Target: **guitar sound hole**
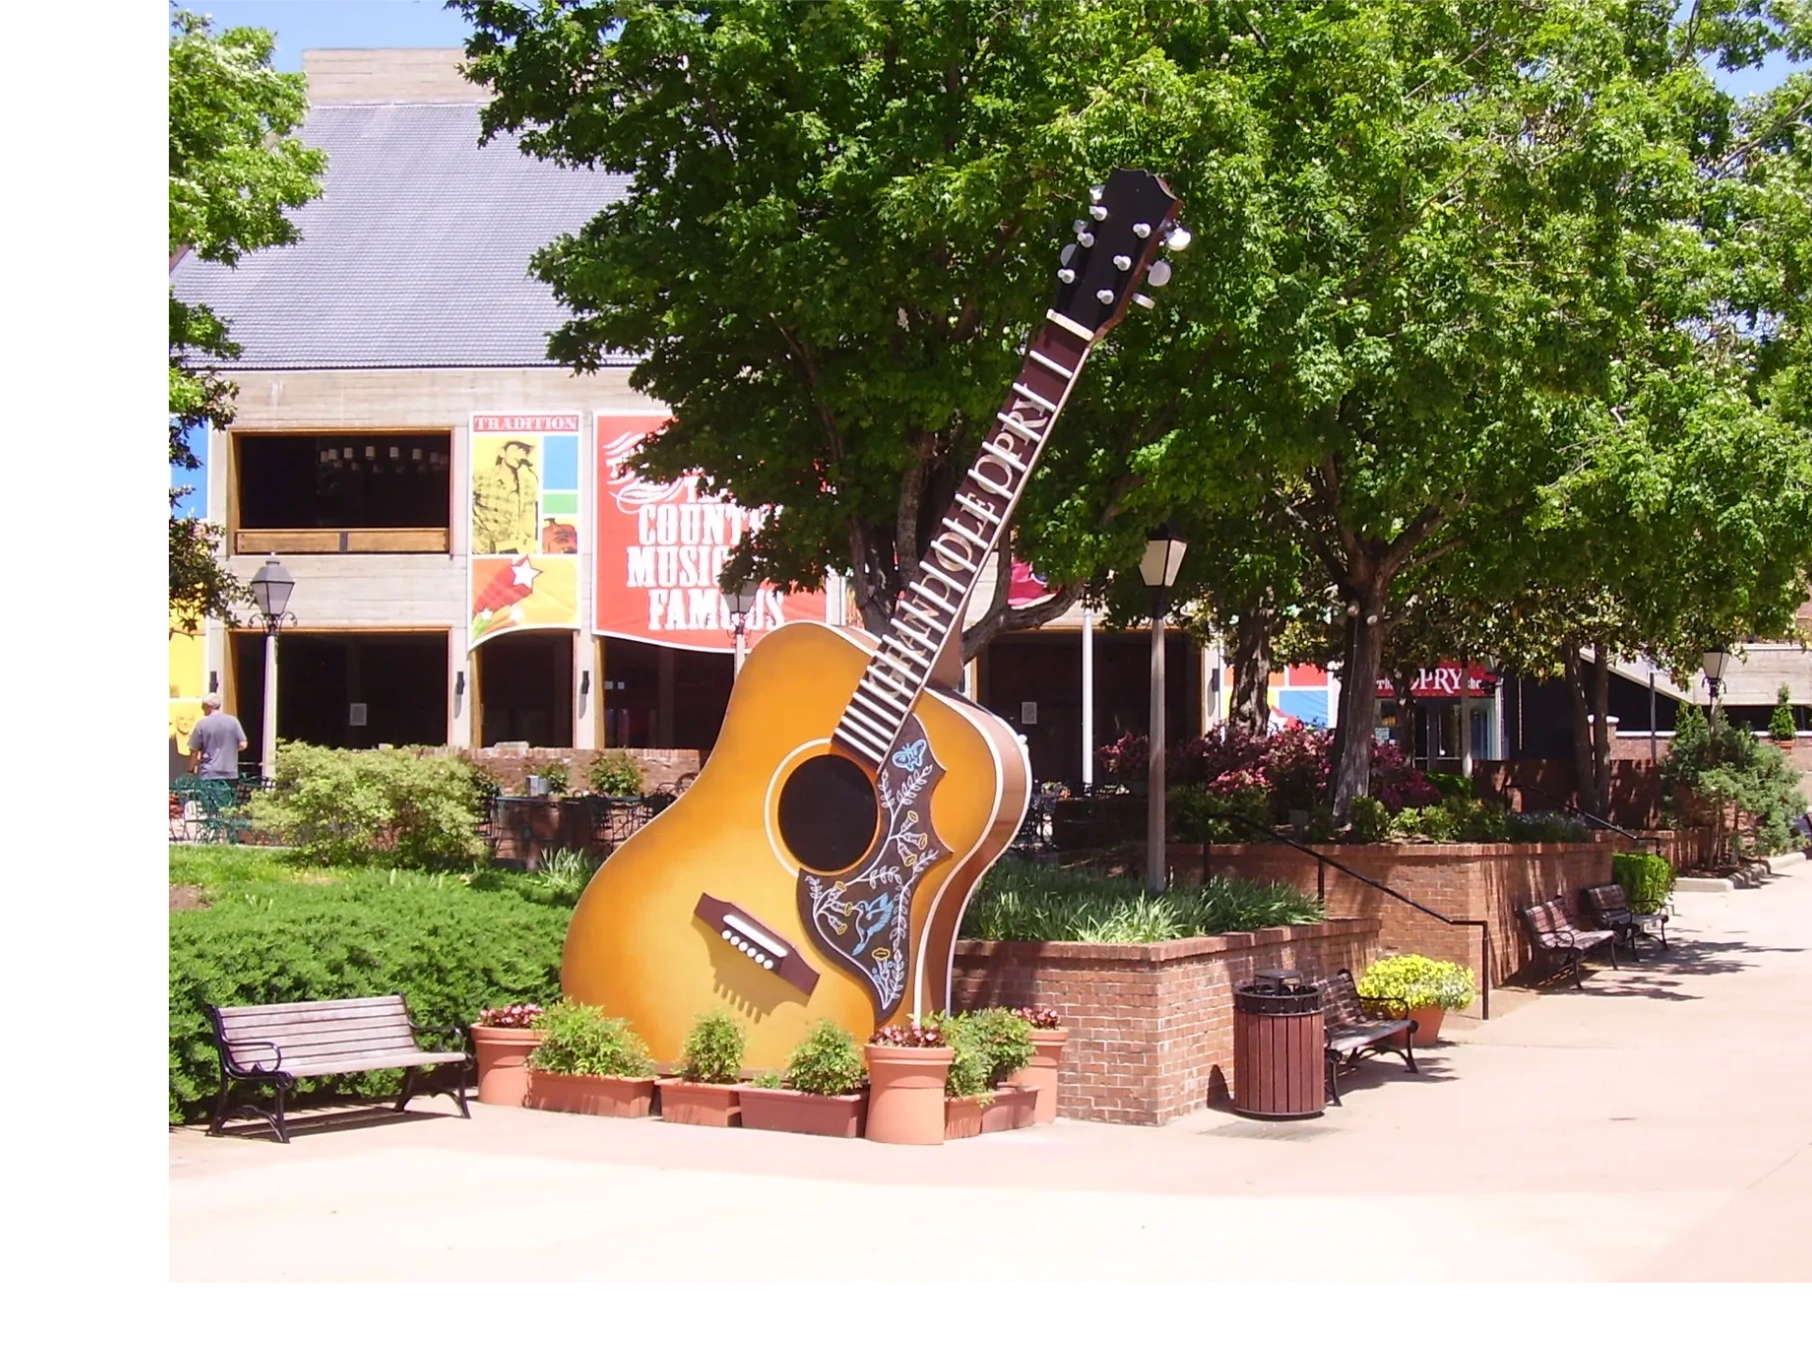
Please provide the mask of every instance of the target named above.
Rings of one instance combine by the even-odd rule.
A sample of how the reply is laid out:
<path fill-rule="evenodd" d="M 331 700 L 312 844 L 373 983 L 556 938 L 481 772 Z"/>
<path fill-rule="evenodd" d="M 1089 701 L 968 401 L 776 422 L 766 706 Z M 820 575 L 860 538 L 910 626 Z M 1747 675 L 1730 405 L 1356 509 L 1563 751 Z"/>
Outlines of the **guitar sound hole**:
<path fill-rule="evenodd" d="M 792 773 L 780 795 L 778 810 L 780 833 L 792 855 L 807 868 L 825 873 L 840 871 L 856 863 L 872 842 L 879 819 L 874 788 L 865 772 L 851 760 L 839 755 L 823 754 L 806 761 Z"/>

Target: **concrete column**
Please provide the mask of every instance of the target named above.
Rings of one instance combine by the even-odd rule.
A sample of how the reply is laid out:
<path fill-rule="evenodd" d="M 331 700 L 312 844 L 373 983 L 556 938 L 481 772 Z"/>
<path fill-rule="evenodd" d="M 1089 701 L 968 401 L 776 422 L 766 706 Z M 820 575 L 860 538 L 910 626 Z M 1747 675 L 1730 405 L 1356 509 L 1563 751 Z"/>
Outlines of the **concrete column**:
<path fill-rule="evenodd" d="M 1093 625 L 1092 611 L 1084 605 L 1082 613 L 1081 652 L 1082 682 L 1081 701 L 1082 782 L 1085 786 L 1094 784 L 1094 759 L 1095 749 L 1094 726 Z"/>

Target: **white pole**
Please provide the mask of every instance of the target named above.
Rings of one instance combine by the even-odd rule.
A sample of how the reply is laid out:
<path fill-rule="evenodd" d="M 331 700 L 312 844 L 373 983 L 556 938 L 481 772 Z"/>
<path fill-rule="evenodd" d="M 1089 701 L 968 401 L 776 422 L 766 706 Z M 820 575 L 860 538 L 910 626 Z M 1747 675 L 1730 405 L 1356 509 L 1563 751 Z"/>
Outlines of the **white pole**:
<path fill-rule="evenodd" d="M 1462 774 L 1470 779 L 1473 773 L 1473 748 L 1471 722 L 1471 682 L 1470 675 L 1471 661 L 1469 656 L 1463 655 L 1460 662 L 1460 745 Z"/>
<path fill-rule="evenodd" d="M 1082 759 L 1082 784 L 1086 787 L 1094 784 L 1094 726 L 1093 719 L 1094 697 L 1093 670 L 1093 632 L 1092 611 L 1085 606 L 1082 612 L 1081 655 L 1082 674 L 1081 725 Z"/>
<path fill-rule="evenodd" d="M 262 747 L 262 776 L 266 781 L 275 780 L 276 774 L 278 661 L 277 656 L 277 629 L 267 628 L 265 652 Z"/>
<path fill-rule="evenodd" d="M 733 665 L 733 678 L 740 675 L 746 655 L 746 640 L 744 628 L 739 622 L 734 635 L 735 647 Z"/>

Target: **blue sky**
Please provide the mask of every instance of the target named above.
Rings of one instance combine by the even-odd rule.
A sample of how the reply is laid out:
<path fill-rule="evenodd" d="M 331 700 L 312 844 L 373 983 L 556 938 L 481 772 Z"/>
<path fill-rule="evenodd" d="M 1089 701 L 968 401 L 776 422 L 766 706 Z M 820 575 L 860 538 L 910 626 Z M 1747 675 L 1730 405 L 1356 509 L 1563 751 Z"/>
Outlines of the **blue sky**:
<path fill-rule="evenodd" d="M 302 50 L 321 48 L 414 47 L 462 47 L 468 29 L 462 15 L 446 10 L 440 0 L 235 0 L 223 4 L 189 0 L 186 7 L 213 17 L 217 29 L 238 26 L 264 27 L 275 32 L 278 41 L 274 65 L 281 70 L 300 70 Z M 1734 73 L 1714 72 L 1720 86 L 1734 94 L 1745 95 L 1774 86 L 1788 73 L 1788 63 L 1778 54 L 1761 68 Z"/>

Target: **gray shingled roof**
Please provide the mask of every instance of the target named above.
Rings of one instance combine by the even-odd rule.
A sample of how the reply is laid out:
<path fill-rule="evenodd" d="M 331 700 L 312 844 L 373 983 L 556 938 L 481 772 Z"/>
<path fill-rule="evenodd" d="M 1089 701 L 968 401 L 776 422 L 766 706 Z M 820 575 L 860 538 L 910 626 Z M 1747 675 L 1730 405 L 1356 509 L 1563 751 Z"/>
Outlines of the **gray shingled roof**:
<path fill-rule="evenodd" d="M 322 196 L 293 214 L 302 238 L 298 245 L 253 252 L 231 269 L 186 256 L 172 269 L 171 284 L 182 300 L 207 304 L 226 320 L 244 353 L 227 367 L 246 369 L 471 366 L 546 367 L 546 335 L 567 317 L 546 286 L 527 277 L 528 258 L 536 249 L 580 225 L 628 191 L 627 176 L 562 168 L 522 155 L 508 134 L 479 149 L 479 106 L 444 104 L 345 104 L 313 107 L 300 136 L 330 155 Z"/>

